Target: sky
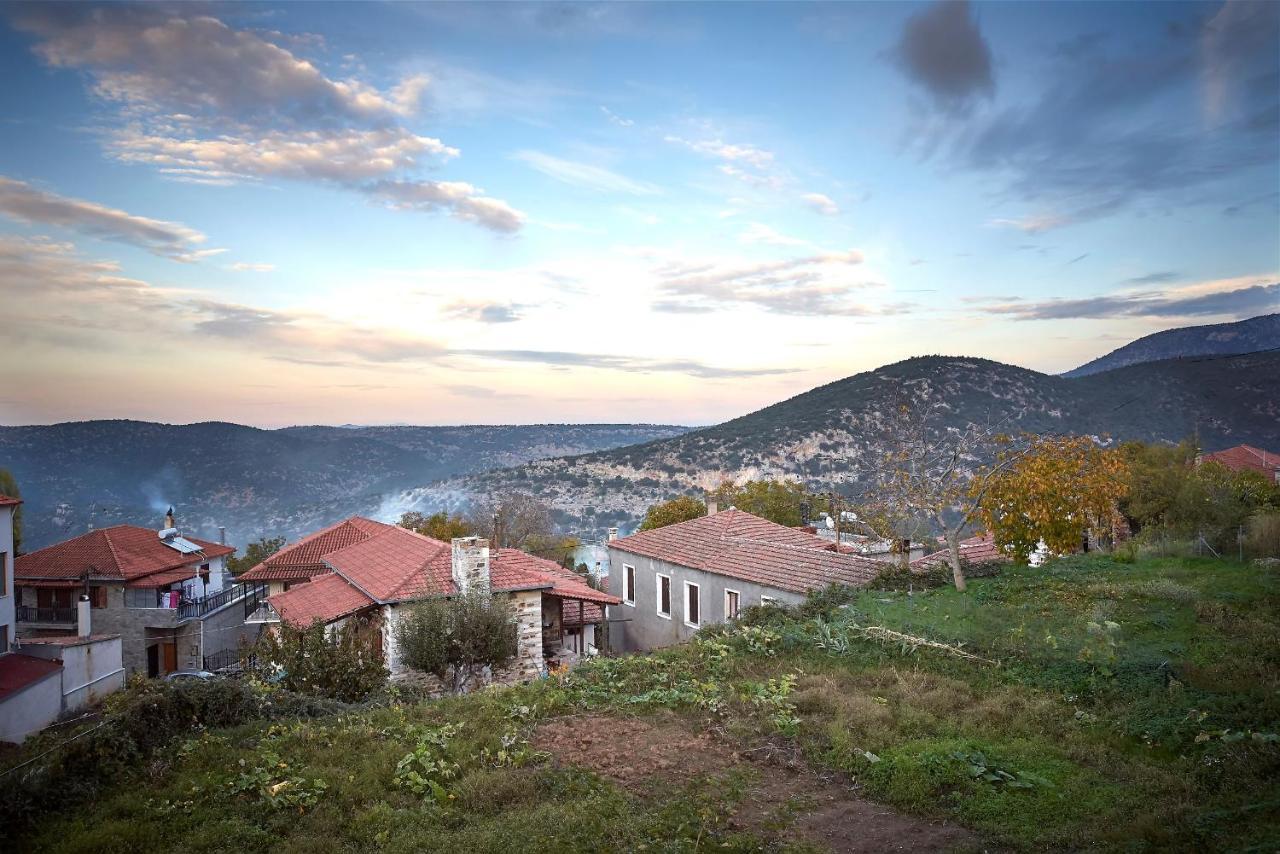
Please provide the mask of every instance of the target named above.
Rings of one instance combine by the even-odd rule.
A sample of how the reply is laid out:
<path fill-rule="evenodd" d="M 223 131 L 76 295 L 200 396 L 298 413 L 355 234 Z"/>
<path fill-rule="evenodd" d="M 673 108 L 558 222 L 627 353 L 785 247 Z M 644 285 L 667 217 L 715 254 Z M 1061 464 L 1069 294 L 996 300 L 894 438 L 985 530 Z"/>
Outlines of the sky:
<path fill-rule="evenodd" d="M 177 423 L 220 420 L 270 427 L 294 424 L 629 422 L 704 424 L 722 421 L 854 373 L 929 353 L 984 357 L 1056 374 L 1159 329 L 1255 317 L 1280 306 L 1280 3 L 974 3 L 810 4 L 60 4 L 0 5 L 0 424 L 128 417 Z"/>

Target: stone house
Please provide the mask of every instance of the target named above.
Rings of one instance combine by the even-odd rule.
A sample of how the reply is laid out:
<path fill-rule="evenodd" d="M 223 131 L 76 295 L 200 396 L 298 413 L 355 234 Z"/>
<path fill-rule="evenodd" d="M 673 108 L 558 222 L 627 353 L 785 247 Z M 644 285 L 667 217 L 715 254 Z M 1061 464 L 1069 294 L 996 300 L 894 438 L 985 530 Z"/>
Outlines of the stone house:
<path fill-rule="evenodd" d="M 16 565 L 18 632 L 26 639 L 78 633 L 76 600 L 82 595 L 88 596 L 95 630 L 121 636 L 124 665 L 129 674 L 140 673 L 155 677 L 178 670 L 201 670 L 257 636 L 257 627 L 245 625 L 245 618 L 265 592 L 263 586 L 228 583 L 224 560 L 235 550 L 227 545 L 181 536 L 170 513 L 162 530 L 123 524 L 96 530 L 17 558 Z"/>
<path fill-rule="evenodd" d="M 358 530 L 357 541 L 320 555 L 317 543 L 328 536 L 320 531 L 283 550 L 273 571 L 318 559 L 326 571 L 310 575 L 310 581 L 292 580 L 288 589 L 269 597 L 267 605 L 251 619 L 268 623 L 282 621 L 301 629 L 318 623 L 335 628 L 358 615 L 377 626 L 381 655 L 393 679 L 439 688 L 434 678 L 411 670 L 403 661 L 395 637 L 395 627 L 416 600 L 477 590 L 509 602 L 518 624 L 518 656 L 506 672 L 491 675 L 494 682 L 513 682 L 534 678 L 545 672 L 548 663 L 595 654 L 595 629 L 603 619 L 603 607 L 619 600 L 588 585 L 583 578 L 555 563 L 514 549 L 490 549 L 487 540 L 468 536 L 445 543 L 399 527 L 355 517 L 325 531 L 346 528 L 345 537 Z M 286 554 L 297 548 L 303 555 Z M 328 537 L 331 544 L 343 537 Z"/>
<path fill-rule="evenodd" d="M 769 603 L 792 604 L 802 602 L 808 593 L 835 583 L 863 587 L 887 568 L 885 564 L 866 557 L 836 550 L 836 545 L 808 532 L 776 524 L 733 507 L 688 521 L 610 541 L 610 590 L 622 603 L 609 609 L 611 641 L 618 650 L 645 650 L 685 642 L 703 626 L 734 619 L 743 608 Z"/>
<path fill-rule="evenodd" d="M 88 598 L 82 596 L 78 604 L 80 633 L 23 643 L 16 632 L 16 615 L 12 526 L 14 510 L 21 504 L 19 500 L 0 495 L 0 741 L 20 742 L 54 721 L 64 713 L 79 710 L 122 686 L 124 679 L 119 635 L 90 634 Z"/>

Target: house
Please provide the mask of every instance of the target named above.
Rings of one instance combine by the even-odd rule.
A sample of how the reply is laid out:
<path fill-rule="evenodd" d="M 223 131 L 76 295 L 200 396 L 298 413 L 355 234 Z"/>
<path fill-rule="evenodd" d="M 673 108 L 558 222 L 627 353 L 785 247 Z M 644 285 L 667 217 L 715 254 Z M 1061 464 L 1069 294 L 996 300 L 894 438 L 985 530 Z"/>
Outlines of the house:
<path fill-rule="evenodd" d="M 805 531 L 783 526 L 732 507 L 706 516 L 609 541 L 611 567 L 610 591 L 623 602 L 608 611 L 615 649 L 644 650 L 678 643 L 688 639 L 702 626 L 735 618 L 742 608 L 769 603 L 796 604 L 809 593 L 835 583 L 865 587 L 886 568 L 884 563 L 836 549 L 835 544 Z"/>
<path fill-rule="evenodd" d="M 19 742 L 53 722 L 61 715 L 88 706 L 123 685 L 124 676 L 119 635 L 90 634 L 88 598 L 83 596 L 78 606 L 84 617 L 82 634 L 45 639 L 35 644 L 21 643 L 16 633 L 16 616 L 12 527 L 14 513 L 21 501 L 0 494 L 0 741 Z"/>
<path fill-rule="evenodd" d="M 257 627 L 245 625 L 245 619 L 266 592 L 264 585 L 226 583 L 225 559 L 235 550 L 227 545 L 180 535 L 170 511 L 161 530 L 129 525 L 119 525 L 96 530 L 17 558 L 15 574 L 18 593 L 17 626 L 24 639 L 79 633 L 76 600 L 81 594 L 88 596 L 95 629 L 121 636 L 126 672 L 158 676 L 177 670 L 200 670 L 215 667 L 242 643 L 256 637 Z"/>
<path fill-rule="evenodd" d="M 384 532 L 393 526 L 356 515 L 315 532 L 270 556 L 256 566 L 241 574 L 237 580 L 246 583 L 259 583 L 268 585 L 268 595 L 274 596 L 296 585 L 310 581 L 314 577 L 332 572 L 323 559 L 329 554 L 359 543 Z"/>
<path fill-rule="evenodd" d="M 1280 454 L 1263 450 L 1249 445 L 1244 444 L 1213 453 L 1198 455 L 1196 459 L 1197 466 L 1205 462 L 1216 462 L 1233 471 L 1254 471 L 1262 475 L 1270 482 L 1280 484 Z"/>
<path fill-rule="evenodd" d="M 398 652 L 394 629 L 412 603 L 423 598 L 479 590 L 509 602 L 518 622 L 519 650 L 516 661 L 506 672 L 492 675 L 495 682 L 508 682 L 537 677 L 552 660 L 570 660 L 597 652 L 595 628 L 604 620 L 603 608 L 620 600 L 588 585 L 583 578 L 553 562 L 513 549 L 490 549 L 487 540 L 470 536 L 445 543 L 403 528 L 354 517 L 282 549 L 272 571 L 284 573 L 283 567 L 325 567 L 304 583 L 295 578 L 288 589 L 267 598 L 267 606 L 251 619 L 268 623 L 280 621 L 303 629 L 317 623 L 336 628 L 359 614 L 378 626 L 382 657 L 394 679 L 439 687 L 434 678 L 408 669 Z M 343 529 L 357 541 L 321 554 L 318 550 L 337 540 L 326 532 Z"/>
<path fill-rule="evenodd" d="M 961 566 L 967 569 L 1011 563 L 1011 558 L 999 549 L 991 535 L 985 534 L 961 540 L 959 544 Z M 950 572 L 950 549 L 945 547 L 910 562 L 910 567 L 913 572 L 921 572 L 940 568 Z"/>

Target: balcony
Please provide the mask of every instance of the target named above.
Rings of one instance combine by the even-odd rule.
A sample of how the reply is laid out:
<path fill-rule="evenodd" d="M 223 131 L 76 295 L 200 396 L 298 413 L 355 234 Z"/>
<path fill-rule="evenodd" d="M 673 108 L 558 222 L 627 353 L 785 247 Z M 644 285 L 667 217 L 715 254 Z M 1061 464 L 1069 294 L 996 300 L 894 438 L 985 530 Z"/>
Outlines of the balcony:
<path fill-rule="evenodd" d="M 77 623 L 77 608 L 73 606 L 69 607 L 43 607 L 20 605 L 16 609 L 16 619 L 18 623 L 24 624 L 29 628 L 74 628 Z"/>

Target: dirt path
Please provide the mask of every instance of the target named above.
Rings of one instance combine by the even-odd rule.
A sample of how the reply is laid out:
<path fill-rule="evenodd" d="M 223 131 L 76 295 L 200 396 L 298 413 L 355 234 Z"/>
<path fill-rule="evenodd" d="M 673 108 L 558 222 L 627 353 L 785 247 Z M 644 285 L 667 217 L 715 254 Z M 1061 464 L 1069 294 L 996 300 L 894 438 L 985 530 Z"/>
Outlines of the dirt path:
<path fill-rule="evenodd" d="M 532 741 L 538 749 L 550 752 L 557 765 L 587 769 L 627 789 L 649 787 L 656 776 L 675 785 L 744 770 L 752 781 L 737 813 L 729 819 L 729 827 L 781 835 L 791 842 L 801 841 L 836 852 L 947 851 L 982 851 L 984 846 L 974 834 L 950 822 L 935 822 L 906 815 L 858 796 L 835 776 L 818 775 L 781 751 L 759 750 L 740 752 L 708 732 L 692 733 L 676 718 L 640 719 L 596 715 L 552 720 L 538 727 Z"/>

